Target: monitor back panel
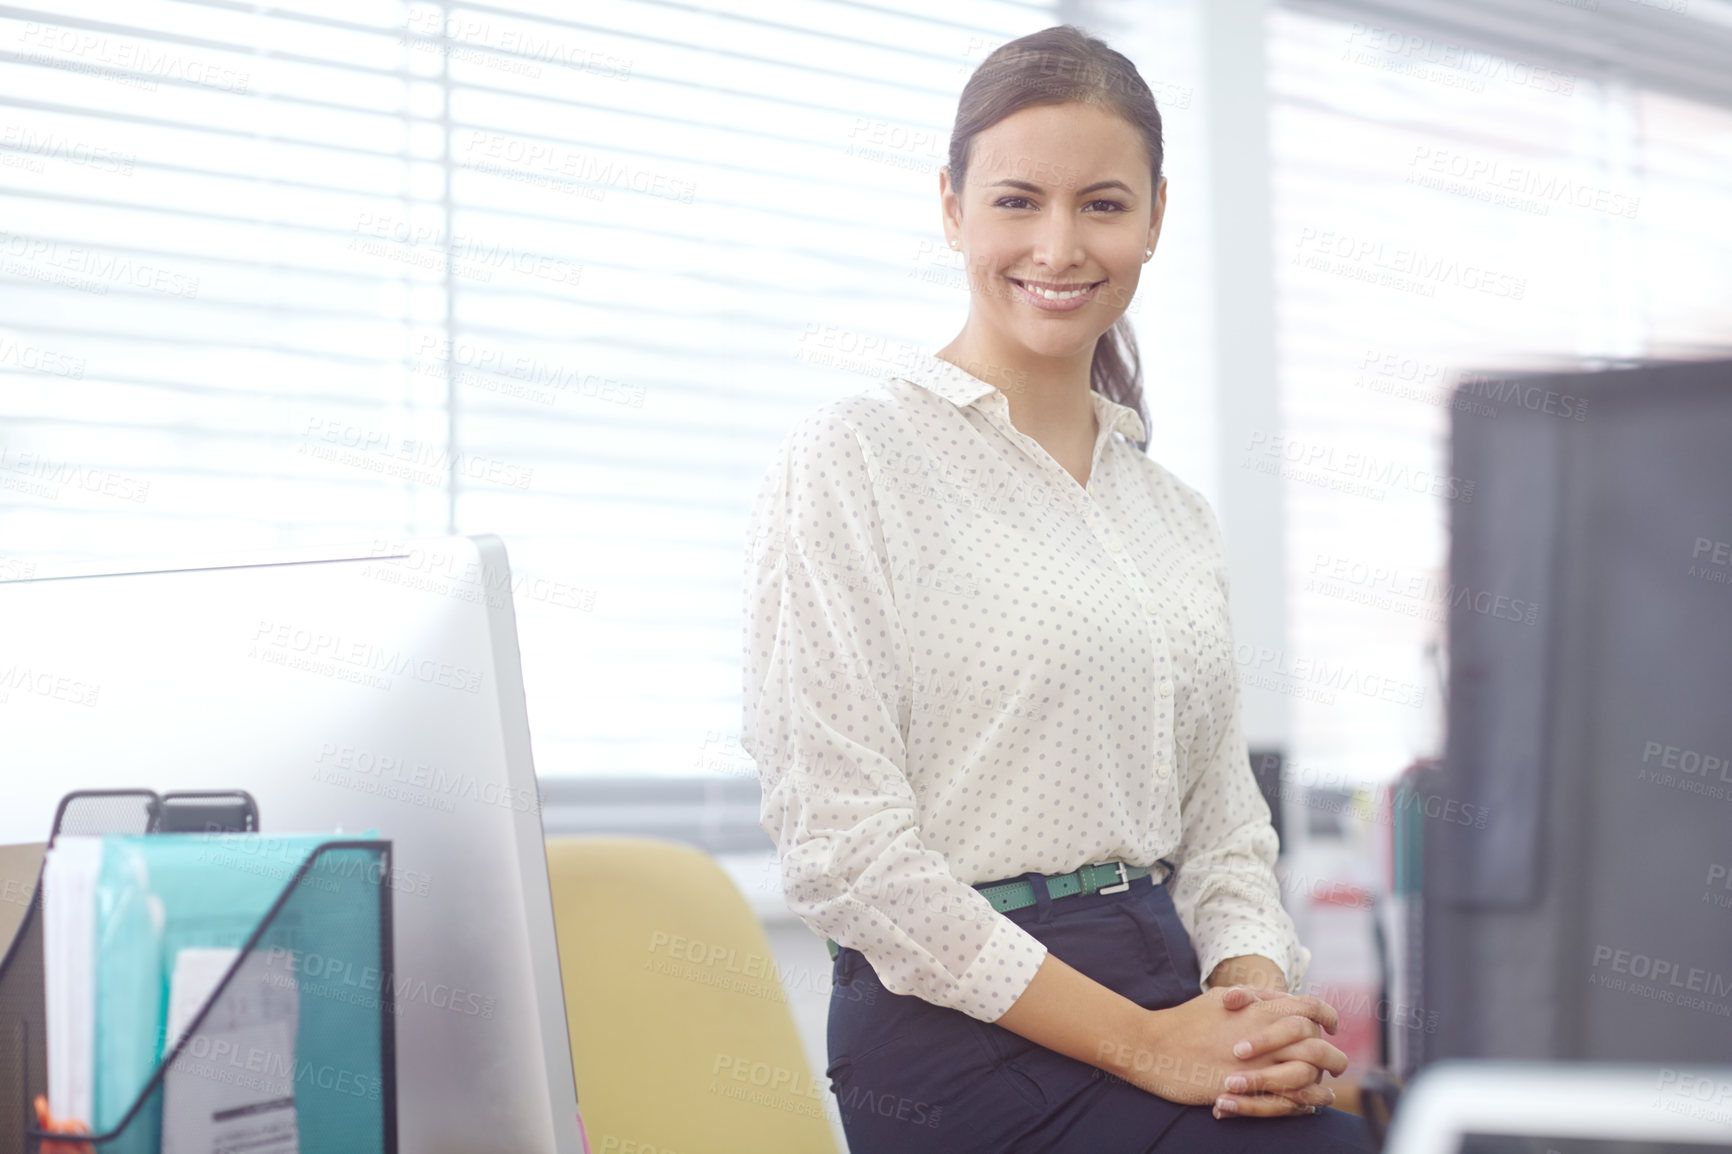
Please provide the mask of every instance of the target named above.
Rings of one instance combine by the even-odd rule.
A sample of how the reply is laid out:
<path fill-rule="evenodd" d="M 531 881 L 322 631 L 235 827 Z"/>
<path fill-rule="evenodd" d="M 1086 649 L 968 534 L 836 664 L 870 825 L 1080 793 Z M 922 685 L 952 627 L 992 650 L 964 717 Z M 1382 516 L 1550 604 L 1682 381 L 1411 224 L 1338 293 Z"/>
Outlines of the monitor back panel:
<path fill-rule="evenodd" d="M 1437 1029 L 1415 1040 L 1425 1061 L 1445 1057 L 1699 1061 L 1732 1060 L 1732 604 L 1732 362 L 1531 379 L 1509 390 L 1495 417 L 1459 411 L 1454 424 L 1452 473 L 1475 481 L 1472 500 L 1451 506 L 1449 724 L 1441 793 L 1485 822 L 1425 822 L 1422 993 Z"/>
<path fill-rule="evenodd" d="M 577 1148 L 564 1018 L 552 956 L 552 942 L 539 809 L 528 749 L 507 578 L 488 589 L 475 541 L 451 539 L 439 544 L 474 580 L 410 580 L 431 555 L 371 557 L 0 584 L 0 740 L 5 763 L 0 842 L 44 841 L 59 796 L 74 788 L 247 789 L 258 800 L 264 832 L 377 832 L 394 843 L 395 999 L 400 1149 L 417 1152 L 542 1151 Z M 357 1000 L 379 997 L 382 976 L 357 972 L 350 983 Z M 265 853 L 255 868 L 287 875 L 292 866 Z"/>

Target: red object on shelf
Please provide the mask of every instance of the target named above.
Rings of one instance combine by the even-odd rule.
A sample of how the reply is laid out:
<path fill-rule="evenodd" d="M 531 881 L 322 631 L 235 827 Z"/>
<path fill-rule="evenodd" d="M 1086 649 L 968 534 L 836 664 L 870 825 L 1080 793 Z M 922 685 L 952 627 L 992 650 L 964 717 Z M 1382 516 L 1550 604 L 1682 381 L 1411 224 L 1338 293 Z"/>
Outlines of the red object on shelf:
<path fill-rule="evenodd" d="M 1386 1015 L 1377 971 L 1372 891 L 1366 886 L 1345 880 L 1319 881 L 1310 889 L 1309 942 L 1313 957 L 1307 988 L 1309 992 L 1329 1003 L 1338 1013 L 1338 1031 L 1326 1039 L 1347 1056 L 1350 1071 L 1358 1072 L 1380 1063 L 1382 1020 Z"/>
<path fill-rule="evenodd" d="M 1369 909 L 1372 903 L 1372 893 L 1368 888 L 1347 882 L 1333 882 L 1312 894 L 1312 905 L 1347 906 L 1364 909 Z"/>
<path fill-rule="evenodd" d="M 84 1123 L 76 1121 L 59 1121 L 54 1119 L 50 1111 L 46 1097 L 39 1094 L 34 1098 L 34 1109 L 39 1130 L 68 1135 L 87 1135 L 91 1132 Z M 92 1154 L 91 1144 L 87 1142 L 64 1142 L 44 1140 L 39 1143 L 39 1154 Z"/>

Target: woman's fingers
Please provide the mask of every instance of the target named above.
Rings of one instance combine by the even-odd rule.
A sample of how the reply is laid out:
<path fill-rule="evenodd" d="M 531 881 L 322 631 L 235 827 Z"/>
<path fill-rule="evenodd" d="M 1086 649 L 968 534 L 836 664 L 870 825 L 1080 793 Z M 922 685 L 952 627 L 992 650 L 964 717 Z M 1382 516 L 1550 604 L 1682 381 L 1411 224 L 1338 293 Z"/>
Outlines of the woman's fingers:
<path fill-rule="evenodd" d="M 1273 1052 L 1302 1039 L 1320 1037 L 1323 1029 L 1310 1018 L 1290 1015 L 1279 1019 L 1237 1043 L 1233 1050 L 1234 1056 L 1244 1060 L 1250 1060 Z"/>
<path fill-rule="evenodd" d="M 1227 1077 L 1223 1083 L 1225 1091 L 1235 1094 L 1290 1091 L 1297 1091 L 1319 1082 L 1321 1075 L 1319 1069 L 1300 1057 L 1291 1057 L 1270 1066 L 1255 1070 L 1236 1071 Z"/>
<path fill-rule="evenodd" d="M 1212 1113 L 1218 1118 L 1237 1116 L 1254 1117 L 1269 1117 L 1311 1113 L 1330 1105 L 1335 1101 L 1335 1091 L 1329 1087 L 1315 1084 L 1300 1090 L 1274 1094 L 1223 1095 L 1217 1098 Z"/>
<path fill-rule="evenodd" d="M 1346 1055 L 1330 1043 L 1320 1038 L 1308 1038 L 1278 1049 L 1272 1054 L 1273 1064 L 1258 1069 L 1235 1071 L 1224 1080 L 1225 1089 L 1233 1093 L 1296 1090 L 1319 1081 L 1324 1072 L 1340 1077 L 1349 1064 Z M 1296 1071 L 1304 1071 L 1304 1078 L 1298 1081 Z"/>
<path fill-rule="evenodd" d="M 1252 988 L 1234 985 L 1226 988 L 1222 1000 L 1222 1007 L 1229 1010 L 1240 1010 L 1259 1001 L 1259 996 Z"/>
<path fill-rule="evenodd" d="M 1317 1083 L 1298 1091 L 1288 1091 L 1279 1096 L 1291 1099 L 1300 1104 L 1313 1106 L 1319 1108 L 1331 1105 L 1336 1101 L 1336 1091 L 1331 1087 Z"/>
<path fill-rule="evenodd" d="M 1249 1002 L 1238 1008 L 1252 1009 L 1254 1014 L 1271 1016 L 1278 1022 L 1292 1017 L 1316 1022 L 1323 1032 L 1336 1034 L 1339 1024 L 1338 1015 L 1333 1007 L 1323 1000 L 1310 995 L 1298 996 L 1285 995 L 1278 998 L 1258 1000 L 1253 1007 Z M 1257 1035 L 1249 1035 L 1234 1046 L 1234 1055 L 1243 1059 L 1253 1057 L 1269 1048 L 1267 1043 L 1257 1045 Z M 1224 1000 L 1222 1004 L 1234 1009 L 1232 1004 Z"/>
<path fill-rule="evenodd" d="M 1222 987 L 1224 992 L 1223 1003 L 1224 1008 L 1231 1010 L 1241 1009 L 1261 1001 L 1284 999 L 1291 997 L 1286 991 L 1265 987 L 1241 985 Z"/>
<path fill-rule="evenodd" d="M 1268 1000 L 1265 1004 L 1276 1012 L 1305 1017 L 1317 1022 L 1328 1034 L 1335 1034 L 1339 1027 L 1339 1017 L 1334 1007 L 1324 1000 L 1313 995 L 1288 995 L 1284 998 Z"/>

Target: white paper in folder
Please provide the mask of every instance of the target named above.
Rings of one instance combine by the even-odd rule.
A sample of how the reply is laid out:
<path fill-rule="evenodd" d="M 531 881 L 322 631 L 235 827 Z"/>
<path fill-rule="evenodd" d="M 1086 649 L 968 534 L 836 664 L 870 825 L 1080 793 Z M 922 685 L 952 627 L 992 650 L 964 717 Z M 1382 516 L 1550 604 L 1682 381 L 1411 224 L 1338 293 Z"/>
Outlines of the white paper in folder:
<path fill-rule="evenodd" d="M 296 1045 L 299 994 L 292 969 L 270 965 L 267 951 L 250 953 L 207 1016 L 165 1074 L 161 1154 L 219 1154 L 226 1151 L 245 1151 L 249 1154 L 299 1154 L 295 1107 Z M 235 949 L 185 948 L 178 952 L 171 984 L 167 1038 L 178 1039 L 239 954 Z"/>
<path fill-rule="evenodd" d="M 102 861 L 101 838 L 67 836 L 58 838 L 45 860 L 43 875 L 43 935 L 48 1087 L 51 1113 L 57 1118 L 91 1124 L 94 1114 L 94 1068 L 96 889 Z"/>

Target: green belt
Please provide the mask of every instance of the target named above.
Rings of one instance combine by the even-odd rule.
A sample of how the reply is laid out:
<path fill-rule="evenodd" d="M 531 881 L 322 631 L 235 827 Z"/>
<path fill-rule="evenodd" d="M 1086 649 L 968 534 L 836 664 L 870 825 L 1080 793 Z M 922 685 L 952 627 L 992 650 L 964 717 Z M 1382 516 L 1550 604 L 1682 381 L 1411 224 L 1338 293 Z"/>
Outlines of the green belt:
<path fill-rule="evenodd" d="M 1115 893 L 1128 890 L 1130 881 L 1150 875 L 1148 867 L 1126 866 L 1122 861 L 1102 864 L 1087 865 L 1068 873 L 1045 876 L 1047 892 L 1054 899 L 1080 894 Z M 1024 878 L 986 887 L 977 887 L 998 912 L 1009 912 L 1036 904 L 1035 890 L 1028 879 Z M 827 939 L 827 945 L 833 961 L 837 956 L 840 948 L 835 941 Z"/>

